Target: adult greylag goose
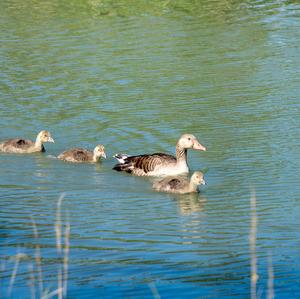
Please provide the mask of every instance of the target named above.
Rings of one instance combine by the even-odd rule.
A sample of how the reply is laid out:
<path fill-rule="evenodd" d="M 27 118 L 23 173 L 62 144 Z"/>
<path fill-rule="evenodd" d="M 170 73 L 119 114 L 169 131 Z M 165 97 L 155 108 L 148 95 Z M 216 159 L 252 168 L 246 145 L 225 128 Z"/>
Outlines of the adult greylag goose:
<path fill-rule="evenodd" d="M 158 191 L 162 191 L 166 192 L 183 194 L 188 193 L 197 192 L 198 190 L 198 186 L 201 185 L 205 185 L 205 181 L 203 175 L 203 173 L 199 171 L 195 171 L 197 172 L 194 172 L 190 179 L 179 177 L 172 178 L 168 177 L 153 184 L 153 188 Z"/>
<path fill-rule="evenodd" d="M 50 132 L 46 131 L 47 130 L 42 130 L 37 136 L 36 140 L 34 142 L 30 140 L 19 138 L 9 139 L 4 141 L 0 143 L 0 151 L 8 153 L 22 153 L 20 154 L 26 153 L 45 152 L 45 149 L 43 143 L 48 142 L 54 142 L 53 138 L 51 136 Z"/>
<path fill-rule="evenodd" d="M 82 148 L 73 148 L 65 151 L 58 156 L 58 159 L 70 162 L 80 163 L 84 162 L 95 163 L 99 161 L 101 157 L 106 158 L 105 149 L 103 145 L 97 145 L 92 152 L 86 149 Z"/>
<path fill-rule="evenodd" d="M 205 147 L 199 143 L 195 136 L 191 134 L 185 134 L 181 136 L 176 145 L 176 157 L 168 154 L 161 153 L 147 154 L 141 155 L 131 156 L 120 154 L 113 156 L 120 162 L 114 166 L 113 169 L 119 171 L 123 171 L 134 175 L 141 176 L 154 176 L 175 175 L 183 173 L 187 173 L 189 170 L 187 163 L 187 150 L 191 149 L 207 151 Z"/>

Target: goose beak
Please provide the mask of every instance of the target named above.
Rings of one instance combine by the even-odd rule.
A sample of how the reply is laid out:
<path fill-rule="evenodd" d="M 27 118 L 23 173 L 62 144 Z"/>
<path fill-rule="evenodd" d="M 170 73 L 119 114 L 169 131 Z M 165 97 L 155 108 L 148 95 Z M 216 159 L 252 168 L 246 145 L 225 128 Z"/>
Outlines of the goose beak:
<path fill-rule="evenodd" d="M 48 140 L 46 141 L 54 143 L 54 139 L 52 137 L 48 137 Z"/>
<path fill-rule="evenodd" d="M 106 159 L 107 157 L 105 152 L 103 152 L 102 155 L 102 157 Z"/>
<path fill-rule="evenodd" d="M 206 185 L 206 183 L 204 179 L 203 179 L 201 183 L 202 185 Z"/>
<path fill-rule="evenodd" d="M 206 147 L 202 145 L 196 140 L 195 140 L 193 145 L 193 149 L 198 150 L 206 151 Z"/>

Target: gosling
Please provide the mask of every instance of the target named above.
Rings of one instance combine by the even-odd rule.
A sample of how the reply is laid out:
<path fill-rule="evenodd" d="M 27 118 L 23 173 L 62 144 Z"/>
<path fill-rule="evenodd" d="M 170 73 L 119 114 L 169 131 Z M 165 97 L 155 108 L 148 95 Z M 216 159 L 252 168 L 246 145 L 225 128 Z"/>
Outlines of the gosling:
<path fill-rule="evenodd" d="M 187 178 L 179 177 L 172 178 L 168 177 L 156 182 L 153 184 L 153 188 L 158 191 L 168 192 L 173 193 L 183 194 L 195 192 L 198 192 L 198 186 L 203 185 L 205 185 L 205 182 L 203 173 L 199 171 L 197 171 L 193 173 L 189 181 Z"/>
<path fill-rule="evenodd" d="M 34 142 L 30 140 L 19 138 L 9 139 L 4 141 L 0 143 L 0 151 L 2 152 L 11 153 L 15 153 L 24 154 L 28 153 L 45 152 L 45 148 L 43 144 L 43 143 L 47 142 L 51 142 L 54 143 L 54 141 L 49 131 L 43 130 L 37 135 L 36 141 Z"/>
<path fill-rule="evenodd" d="M 82 148 L 73 148 L 65 151 L 60 154 L 57 158 L 68 162 L 79 163 L 95 163 L 99 162 L 101 158 L 106 158 L 106 156 L 105 149 L 103 145 L 97 145 L 92 152 L 86 149 Z"/>

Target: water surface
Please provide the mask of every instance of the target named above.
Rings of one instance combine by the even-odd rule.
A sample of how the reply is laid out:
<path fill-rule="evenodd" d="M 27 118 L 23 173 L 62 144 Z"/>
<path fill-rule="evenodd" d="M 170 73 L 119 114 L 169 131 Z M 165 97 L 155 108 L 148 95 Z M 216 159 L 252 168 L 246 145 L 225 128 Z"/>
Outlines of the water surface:
<path fill-rule="evenodd" d="M 50 129 L 56 144 L 46 144 L 46 153 L 30 155 L 0 154 L 0 221 L 1 291 L 6 299 L 11 284 L 11 298 L 32 298 L 34 294 L 39 297 L 36 245 L 40 247 L 44 291 L 57 289 L 58 272 L 62 264 L 61 255 L 57 253 L 54 227 L 58 197 L 64 193 L 61 209 L 63 225 L 69 220 L 71 227 L 67 298 L 231 298 L 250 298 L 250 266 L 249 237 L 251 218 L 250 197 L 252 189 L 256 191 L 257 235 L 256 247 L 258 280 L 257 289 L 259 296 L 267 297 L 270 268 L 274 274 L 274 291 L 277 298 L 295 298 L 300 295 L 299 230 L 300 197 L 299 176 L 299 39 L 299 4 L 295 1 L 251 1 L 238 4 L 228 1 L 193 4 L 180 1 L 158 2 L 152 5 L 135 3 L 112 5 L 108 2 L 49 2 L 25 4 L 16 0 L 1 3 L 0 98 L 0 139 L 18 136 L 34 139 L 40 129 Z M 192 133 L 208 148 L 207 152 L 190 151 L 188 158 L 191 171 L 203 170 L 207 183 L 200 194 L 178 196 L 154 192 L 149 179 L 129 176 L 112 171 L 114 152 L 133 154 L 162 151 L 174 153 L 176 141 L 182 133 Z M 77 146 L 92 148 L 99 143 L 105 144 L 108 158 L 99 165 L 73 165 L 52 158 L 67 148 Z M 11 279 L 17 255 L 23 253 L 13 284 Z M 32 218 L 36 224 L 39 236 L 34 235 Z"/>

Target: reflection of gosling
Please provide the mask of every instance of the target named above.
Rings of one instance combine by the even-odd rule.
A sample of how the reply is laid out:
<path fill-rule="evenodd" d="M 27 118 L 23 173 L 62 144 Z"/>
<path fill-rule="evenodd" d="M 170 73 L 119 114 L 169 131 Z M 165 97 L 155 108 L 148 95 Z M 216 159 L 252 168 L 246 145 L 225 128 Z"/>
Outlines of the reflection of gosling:
<path fill-rule="evenodd" d="M 65 151 L 58 156 L 58 159 L 65 160 L 63 161 L 82 163 L 86 162 L 95 163 L 99 161 L 101 157 L 106 158 L 106 156 L 103 145 L 97 145 L 94 150 L 93 152 L 86 149 L 80 148 L 75 148 Z"/>
<path fill-rule="evenodd" d="M 0 151 L 8 153 L 20 153 L 22 154 L 27 153 L 44 152 L 45 150 L 43 143 L 48 142 L 54 142 L 53 138 L 51 136 L 50 132 L 43 130 L 38 134 L 35 142 L 34 142 L 30 140 L 18 138 L 6 140 L 0 143 Z"/>
<path fill-rule="evenodd" d="M 178 177 L 174 178 L 166 178 L 157 182 L 153 183 L 153 188 L 158 191 L 163 191 L 167 192 L 184 194 L 187 193 L 198 192 L 197 186 L 201 185 L 205 185 L 205 181 L 203 177 L 203 173 L 202 173 L 198 171 L 195 171 L 189 181 L 187 178 Z"/>

